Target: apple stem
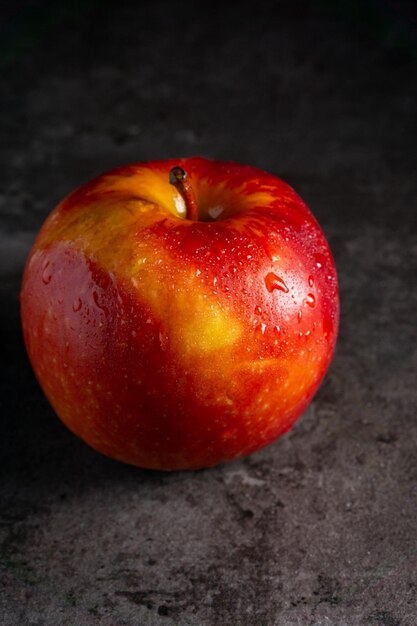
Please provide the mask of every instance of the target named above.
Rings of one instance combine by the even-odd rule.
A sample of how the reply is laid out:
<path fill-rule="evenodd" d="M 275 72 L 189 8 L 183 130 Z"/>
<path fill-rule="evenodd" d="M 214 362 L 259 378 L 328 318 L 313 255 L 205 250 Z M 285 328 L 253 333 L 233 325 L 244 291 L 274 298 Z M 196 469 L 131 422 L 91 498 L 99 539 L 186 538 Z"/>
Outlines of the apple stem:
<path fill-rule="evenodd" d="M 181 195 L 185 203 L 186 209 L 186 218 L 191 220 L 198 221 L 199 218 L 197 205 L 193 189 L 188 179 L 186 171 L 181 166 L 175 166 L 170 171 L 169 178 L 169 182 L 177 188 Z"/>

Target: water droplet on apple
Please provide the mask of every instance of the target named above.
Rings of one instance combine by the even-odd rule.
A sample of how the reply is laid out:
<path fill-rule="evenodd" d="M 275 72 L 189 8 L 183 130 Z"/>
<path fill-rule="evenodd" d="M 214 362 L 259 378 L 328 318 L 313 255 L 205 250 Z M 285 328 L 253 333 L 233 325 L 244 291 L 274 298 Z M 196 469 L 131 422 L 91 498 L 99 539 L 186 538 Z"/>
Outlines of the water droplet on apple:
<path fill-rule="evenodd" d="M 261 315 L 262 313 L 262 308 L 260 306 L 256 306 L 254 310 L 254 313 L 257 315 Z"/>
<path fill-rule="evenodd" d="M 312 288 L 314 284 L 314 280 L 313 276 L 309 276 L 308 281 L 309 287 Z"/>
<path fill-rule="evenodd" d="M 280 326 L 278 325 L 277 324 L 274 328 L 274 333 L 277 335 L 279 335 L 281 332 Z"/>
<path fill-rule="evenodd" d="M 305 299 L 305 303 L 310 307 L 314 309 L 316 300 L 314 295 L 311 293 L 309 293 Z"/>
<path fill-rule="evenodd" d="M 51 281 L 52 275 L 52 270 L 50 267 L 50 263 L 51 262 L 47 261 L 43 269 L 42 278 L 43 283 L 46 285 Z"/>
<path fill-rule="evenodd" d="M 271 293 L 275 290 L 279 290 L 285 293 L 290 292 L 286 284 L 283 279 L 278 276 L 273 272 L 269 272 L 265 277 L 265 285 L 268 291 Z"/>
<path fill-rule="evenodd" d="M 72 307 L 74 312 L 78 312 L 81 308 L 82 304 L 81 298 L 77 298 L 73 303 L 73 307 Z"/>
<path fill-rule="evenodd" d="M 107 314 L 108 312 L 108 308 L 101 302 L 99 293 L 98 292 L 94 290 L 93 293 L 93 298 L 95 303 L 97 307 Z"/>
<path fill-rule="evenodd" d="M 264 335 L 266 330 L 266 324 L 264 323 L 261 324 L 261 329 L 262 335 Z"/>
<path fill-rule="evenodd" d="M 299 309 L 297 317 L 298 321 L 298 323 L 301 323 L 302 315 L 301 309 L 300 311 Z"/>
<path fill-rule="evenodd" d="M 314 258 L 316 262 L 316 266 L 320 269 L 325 263 L 326 262 L 326 258 L 325 255 L 318 253 L 314 255 Z"/>

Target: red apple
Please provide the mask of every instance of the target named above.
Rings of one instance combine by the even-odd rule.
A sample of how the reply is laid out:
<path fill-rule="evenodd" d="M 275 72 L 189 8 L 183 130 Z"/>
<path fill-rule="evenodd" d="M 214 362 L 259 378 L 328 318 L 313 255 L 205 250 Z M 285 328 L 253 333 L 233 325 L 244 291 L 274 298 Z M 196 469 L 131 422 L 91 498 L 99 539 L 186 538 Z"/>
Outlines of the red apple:
<path fill-rule="evenodd" d="M 39 382 L 55 411 L 68 428 L 99 452 L 133 465 L 168 470 L 205 467 L 246 455 L 264 446 L 288 430 L 313 397 L 329 365 L 336 341 L 339 312 L 338 286 L 335 267 L 328 244 L 315 218 L 297 194 L 284 181 L 252 167 L 197 158 L 135 163 L 103 175 L 73 192 L 59 204 L 44 223 L 26 263 L 21 294 L 22 323 L 28 354 Z"/>

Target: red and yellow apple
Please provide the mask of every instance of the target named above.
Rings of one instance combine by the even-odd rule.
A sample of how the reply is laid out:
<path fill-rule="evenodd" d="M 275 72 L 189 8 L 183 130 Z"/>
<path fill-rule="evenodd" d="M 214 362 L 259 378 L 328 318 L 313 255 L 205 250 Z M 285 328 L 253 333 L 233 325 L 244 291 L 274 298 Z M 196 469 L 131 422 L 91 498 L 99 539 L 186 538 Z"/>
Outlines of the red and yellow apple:
<path fill-rule="evenodd" d="M 135 163 L 109 172 L 79 188 L 62 201 L 44 223 L 27 260 L 21 292 L 22 325 L 28 353 L 39 383 L 57 414 L 70 430 L 103 454 L 140 467 L 166 470 L 200 468 L 246 455 L 270 443 L 289 428 L 311 400 L 331 361 L 338 329 L 339 307 L 337 276 L 329 246 L 315 218 L 299 196 L 283 181 L 253 167 L 198 158 Z"/>

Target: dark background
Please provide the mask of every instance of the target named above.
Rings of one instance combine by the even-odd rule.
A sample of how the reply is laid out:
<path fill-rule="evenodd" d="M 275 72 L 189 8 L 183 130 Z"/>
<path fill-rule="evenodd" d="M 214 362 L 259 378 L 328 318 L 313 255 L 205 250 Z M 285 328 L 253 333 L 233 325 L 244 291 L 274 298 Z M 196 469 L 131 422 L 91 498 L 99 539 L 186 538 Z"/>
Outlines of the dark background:
<path fill-rule="evenodd" d="M 273 2 L 269 3 L 113 2 L 14 2 L 2 11 L 0 38 L 0 208 L 1 455 L 0 464 L 0 621 L 1 625 L 280 626 L 330 625 L 415 626 L 417 622 L 416 308 L 417 304 L 417 15 L 413 2 Z M 309 204 L 330 241 L 339 272 L 342 308 L 340 336 L 334 361 L 314 401 L 289 434 L 250 458 L 205 471 L 166 474 L 133 469 L 98 455 L 68 432 L 45 401 L 27 361 L 20 330 L 18 295 L 23 265 L 34 236 L 47 214 L 64 195 L 93 176 L 123 163 L 175 156 L 197 155 L 252 164 L 285 178 Z"/>

